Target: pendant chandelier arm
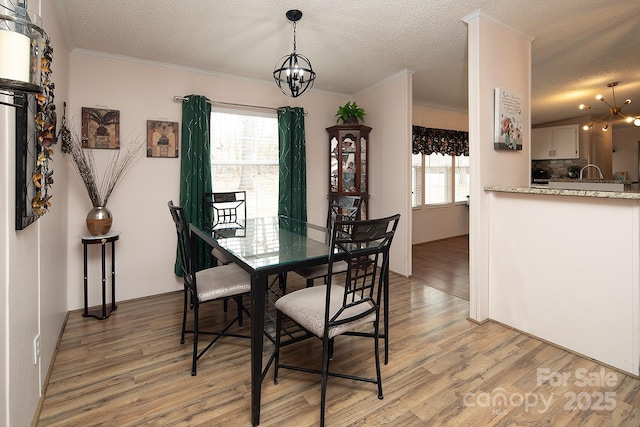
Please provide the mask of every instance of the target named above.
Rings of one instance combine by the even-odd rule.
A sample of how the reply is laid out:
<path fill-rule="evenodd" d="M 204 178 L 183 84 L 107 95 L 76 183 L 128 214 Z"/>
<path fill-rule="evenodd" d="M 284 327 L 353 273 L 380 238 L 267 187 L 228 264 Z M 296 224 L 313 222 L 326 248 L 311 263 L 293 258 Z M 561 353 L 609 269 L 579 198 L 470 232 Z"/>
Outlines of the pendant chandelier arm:
<path fill-rule="evenodd" d="M 605 104 L 611 109 L 615 108 L 607 102 L 603 96 L 601 99 L 600 97 L 600 101 L 601 101 Z M 615 106 L 615 102 L 614 100 L 614 104 Z M 615 97 L 614 98 L 615 100 Z"/>

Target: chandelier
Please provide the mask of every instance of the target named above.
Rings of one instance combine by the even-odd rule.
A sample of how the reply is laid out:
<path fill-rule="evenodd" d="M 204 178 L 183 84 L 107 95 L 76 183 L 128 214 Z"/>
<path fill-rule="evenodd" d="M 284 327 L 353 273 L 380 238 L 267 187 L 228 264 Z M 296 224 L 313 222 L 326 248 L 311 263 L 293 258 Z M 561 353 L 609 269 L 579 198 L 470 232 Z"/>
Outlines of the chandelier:
<path fill-rule="evenodd" d="M 621 106 L 618 106 L 616 102 L 615 89 L 619 82 L 613 82 L 606 85 L 611 88 L 612 91 L 613 105 L 606 101 L 602 94 L 597 94 L 596 99 L 601 101 L 609 107 L 609 112 L 596 120 L 603 123 L 606 118 L 606 123 L 602 130 L 607 132 L 611 121 L 616 116 L 621 116 L 628 123 L 632 123 L 636 126 L 640 127 L 640 116 L 635 117 L 627 116 L 622 113 L 622 106 L 631 104 L 631 99 L 627 98 Z M 580 104 L 578 109 L 590 109 L 591 106 L 584 104 Z M 593 124 L 583 126 L 583 130 L 588 130 Z"/>
<path fill-rule="evenodd" d="M 278 61 L 274 70 L 273 74 L 276 84 L 285 95 L 295 98 L 304 94 L 307 90 L 311 88 L 316 77 L 316 73 L 313 70 L 310 61 L 304 56 L 296 53 L 296 22 L 300 20 L 302 16 L 302 12 L 298 10 L 290 10 L 286 12 L 286 17 L 293 22 L 293 53 L 282 58 Z"/>

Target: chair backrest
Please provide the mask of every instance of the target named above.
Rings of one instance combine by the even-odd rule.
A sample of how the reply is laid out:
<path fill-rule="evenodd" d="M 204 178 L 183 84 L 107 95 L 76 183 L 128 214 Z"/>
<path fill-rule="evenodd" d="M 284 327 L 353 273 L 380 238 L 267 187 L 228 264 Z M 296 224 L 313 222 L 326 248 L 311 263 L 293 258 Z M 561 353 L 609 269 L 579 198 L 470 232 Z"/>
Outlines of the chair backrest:
<path fill-rule="evenodd" d="M 188 224 L 182 207 L 174 205 L 172 201 L 168 201 L 168 206 L 176 227 L 178 243 L 178 250 L 184 274 L 183 277 L 186 285 L 190 287 L 195 287 L 195 280 L 193 272 L 193 267 L 191 255 L 191 239 Z"/>
<path fill-rule="evenodd" d="M 325 315 L 325 324 L 330 327 L 356 320 L 378 312 L 382 289 L 384 281 L 388 279 L 389 257 L 389 250 L 401 215 L 397 214 L 386 218 L 367 220 L 343 221 L 336 221 L 332 233 L 328 272 L 328 277 L 332 277 L 332 273 L 334 262 L 346 261 L 347 267 L 346 274 L 335 277 L 345 277 L 343 302 L 342 307 L 330 318 L 329 304 L 331 289 L 331 282 L 327 287 L 327 309 Z"/>
<path fill-rule="evenodd" d="M 331 229 L 336 221 L 345 221 L 358 219 L 362 198 L 358 195 L 348 196 L 333 194 L 329 194 L 329 206 L 326 225 L 328 229 Z"/>
<path fill-rule="evenodd" d="M 223 224 L 236 225 L 241 225 L 240 221 L 246 219 L 246 191 L 234 191 L 230 192 L 214 192 L 204 193 L 204 201 L 205 205 L 209 210 L 209 218 L 214 226 Z"/>

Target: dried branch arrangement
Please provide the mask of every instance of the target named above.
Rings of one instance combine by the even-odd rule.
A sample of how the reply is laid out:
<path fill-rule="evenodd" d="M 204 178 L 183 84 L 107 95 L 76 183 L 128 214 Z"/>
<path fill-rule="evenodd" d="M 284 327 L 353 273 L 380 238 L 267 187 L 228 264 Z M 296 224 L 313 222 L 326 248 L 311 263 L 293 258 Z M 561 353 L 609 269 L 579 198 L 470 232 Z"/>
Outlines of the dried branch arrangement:
<path fill-rule="evenodd" d="M 76 134 L 67 139 L 68 141 L 67 145 L 63 151 L 70 154 L 74 168 L 81 179 L 86 189 L 91 202 L 94 207 L 106 207 L 109 200 L 113 192 L 118 186 L 126 174 L 140 157 L 144 152 L 145 145 L 137 138 L 126 144 L 122 144 L 120 149 L 114 151 L 108 159 L 104 173 L 98 181 L 98 173 L 92 149 L 86 149 L 82 148 L 81 140 Z"/>

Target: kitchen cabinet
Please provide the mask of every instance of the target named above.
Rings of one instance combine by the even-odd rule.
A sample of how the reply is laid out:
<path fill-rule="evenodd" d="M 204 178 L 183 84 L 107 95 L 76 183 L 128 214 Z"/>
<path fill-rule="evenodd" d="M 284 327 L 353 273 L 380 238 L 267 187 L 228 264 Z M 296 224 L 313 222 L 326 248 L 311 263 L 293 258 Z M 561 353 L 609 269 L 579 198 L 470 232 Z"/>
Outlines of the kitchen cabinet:
<path fill-rule="evenodd" d="M 531 154 L 533 160 L 560 159 L 571 159 L 579 157 L 579 124 L 573 124 L 567 125 L 532 129 L 531 140 Z"/>

